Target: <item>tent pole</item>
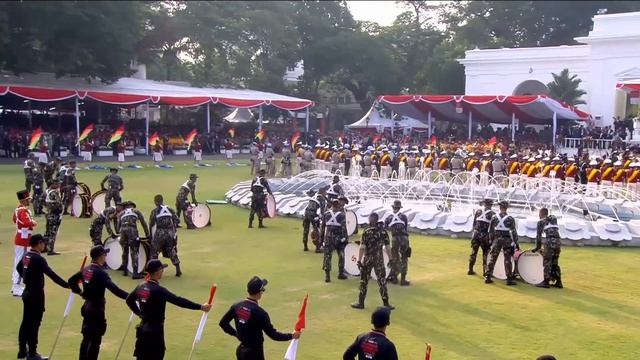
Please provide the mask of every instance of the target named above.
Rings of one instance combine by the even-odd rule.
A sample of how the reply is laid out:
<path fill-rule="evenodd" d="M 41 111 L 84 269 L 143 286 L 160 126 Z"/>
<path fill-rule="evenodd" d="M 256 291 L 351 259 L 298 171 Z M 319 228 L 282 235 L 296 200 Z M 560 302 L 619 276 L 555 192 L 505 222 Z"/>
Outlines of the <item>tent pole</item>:
<path fill-rule="evenodd" d="M 468 139 L 471 140 L 472 136 L 472 113 L 470 110 L 468 118 Z"/>
<path fill-rule="evenodd" d="M 208 102 L 206 105 L 206 125 L 207 133 L 210 133 L 210 105 Z"/>
<path fill-rule="evenodd" d="M 392 109 L 391 114 L 391 136 L 392 140 L 394 136 L 395 120 L 395 116 L 396 114 Z M 384 133 L 384 128 L 383 131 Z"/>
<path fill-rule="evenodd" d="M 515 113 L 512 113 L 511 130 L 511 139 L 514 144 L 515 142 L 515 126 L 516 118 Z"/>
<path fill-rule="evenodd" d="M 428 119 L 427 117 L 428 123 L 428 137 L 431 138 L 432 134 L 432 115 L 430 110 L 428 113 Z"/>
<path fill-rule="evenodd" d="M 148 155 L 149 151 L 148 147 L 149 147 L 148 141 L 149 133 L 149 103 L 147 100 L 145 108 L 145 155 Z"/>
<path fill-rule="evenodd" d="M 34 128 L 33 127 L 32 122 L 32 107 L 31 100 L 29 100 L 27 101 L 28 107 L 28 124 L 30 129 Z"/>
<path fill-rule="evenodd" d="M 77 154 L 80 155 L 80 147 L 79 140 L 80 130 L 79 132 L 80 124 L 79 104 L 78 96 L 76 96 L 75 99 L 75 110 L 76 130 L 77 150 Z"/>
<path fill-rule="evenodd" d="M 305 122 L 305 126 L 306 142 L 308 144 L 309 137 L 308 139 L 309 133 L 309 107 L 306 107 L 306 114 L 305 118 L 306 118 Z"/>
<path fill-rule="evenodd" d="M 552 139 L 552 143 L 555 149 L 556 141 L 557 123 L 557 114 L 555 111 L 553 114 L 552 134 L 553 138 Z"/>
<path fill-rule="evenodd" d="M 262 106 L 263 105 L 259 106 L 259 130 L 262 130 L 263 124 L 263 110 Z"/>

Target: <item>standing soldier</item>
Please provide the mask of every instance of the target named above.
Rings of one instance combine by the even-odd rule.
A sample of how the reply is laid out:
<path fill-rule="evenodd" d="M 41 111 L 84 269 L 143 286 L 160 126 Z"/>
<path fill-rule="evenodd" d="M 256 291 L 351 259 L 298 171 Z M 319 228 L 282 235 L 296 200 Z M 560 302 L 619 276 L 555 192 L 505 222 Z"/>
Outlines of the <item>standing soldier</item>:
<path fill-rule="evenodd" d="M 116 146 L 117 158 L 119 164 L 118 168 L 121 169 L 123 168 L 123 165 L 125 161 L 125 158 L 126 144 L 124 139 L 121 139 L 117 144 Z"/>
<path fill-rule="evenodd" d="M 163 161 L 163 146 L 160 142 L 160 140 L 156 140 L 155 144 L 153 146 L 153 154 L 152 158 L 157 167 L 160 165 L 157 165 Z"/>
<path fill-rule="evenodd" d="M 250 155 L 251 169 L 251 175 L 253 175 L 257 174 L 257 172 L 260 166 L 260 161 L 258 157 L 259 150 L 257 146 L 257 145 L 256 141 L 252 142 L 249 151 Z"/>
<path fill-rule="evenodd" d="M 391 268 L 389 276 L 387 280 L 394 284 L 398 284 L 398 274 L 401 274 L 400 286 L 406 286 L 411 284 L 405 279 L 408 271 L 408 260 L 411 255 L 411 250 L 408 235 L 408 219 L 405 214 L 399 212 L 402 207 L 401 200 L 394 200 L 392 207 L 393 213 L 388 216 L 385 220 L 385 227 L 391 230 L 392 235 L 391 260 Z"/>
<path fill-rule="evenodd" d="M 358 302 L 351 305 L 352 308 L 360 309 L 364 309 L 364 302 L 366 297 L 368 284 L 371 275 L 371 271 L 374 270 L 376 275 L 380 293 L 384 306 L 392 310 L 394 307 L 390 305 L 386 283 L 386 272 L 384 264 L 383 248 L 389 258 L 391 257 L 389 251 L 389 240 L 387 232 L 384 229 L 384 224 L 378 223 L 378 214 L 374 212 L 369 215 L 369 226 L 363 233 L 358 256 L 358 266 L 360 270 L 360 282 Z"/>
<path fill-rule="evenodd" d="M 257 304 L 261 299 L 268 281 L 255 276 L 247 284 L 248 297 L 244 300 L 238 302 L 232 305 L 219 322 L 219 326 L 223 329 L 224 332 L 238 339 L 241 342 L 236 351 L 236 358 L 239 360 L 260 360 L 265 359 L 263 346 L 264 342 L 263 332 L 272 339 L 276 341 L 288 341 L 292 339 L 298 339 L 300 336 L 300 331 L 295 331 L 292 333 L 282 333 L 276 330 L 272 324 L 268 313 Z M 229 324 L 233 320 L 235 324 L 235 328 Z"/>
<path fill-rule="evenodd" d="M 303 221 L 303 240 L 304 251 L 308 251 L 308 238 L 310 226 L 313 226 L 312 237 L 312 241 L 316 248 L 315 250 L 316 254 L 321 252 L 321 247 L 319 229 L 320 221 L 320 217 L 326 210 L 327 202 L 326 193 L 327 187 L 323 186 L 319 190 L 310 200 L 305 210 Z"/>
<path fill-rule="evenodd" d="M 254 215 L 257 214 L 259 223 L 259 228 L 267 228 L 263 224 L 264 212 L 266 205 L 265 190 L 268 194 L 272 194 L 269 184 L 265 177 L 265 170 L 261 168 L 258 172 L 258 176 L 252 181 L 251 186 L 252 195 L 251 202 L 251 211 L 250 211 L 248 228 L 253 228 L 252 224 L 254 219 Z"/>
<path fill-rule="evenodd" d="M 282 153 L 281 165 L 282 167 L 282 176 L 288 178 L 292 176 L 292 168 L 291 149 L 289 143 L 285 140 L 283 144 Z"/>
<path fill-rule="evenodd" d="M 511 158 L 510 159 L 508 165 L 509 187 L 514 187 L 519 183 L 520 163 L 518 159 L 518 154 L 514 154 L 509 157 Z"/>
<path fill-rule="evenodd" d="M 344 166 L 344 174 L 345 176 L 349 176 L 349 174 L 351 166 L 352 157 L 350 144 L 344 144 L 343 156 Z"/>
<path fill-rule="evenodd" d="M 398 360 L 397 352 L 394 344 L 387 337 L 385 332 L 390 323 L 390 309 L 386 307 L 379 307 L 372 313 L 371 322 L 374 328 L 369 332 L 358 335 L 354 342 L 349 346 L 343 355 L 344 360 L 359 360 Z"/>
<path fill-rule="evenodd" d="M 77 182 L 75 174 L 76 166 L 76 160 L 70 161 L 68 166 L 64 167 L 64 169 L 61 168 L 63 193 L 62 197 L 63 201 L 63 215 L 69 215 L 68 208 L 73 204 L 73 199 L 76 194 L 76 190 Z"/>
<path fill-rule="evenodd" d="M 491 221 L 495 213 L 492 209 L 493 200 L 489 199 L 484 199 L 483 203 L 484 205 L 484 209 L 479 209 L 475 211 L 473 225 L 473 231 L 471 243 L 472 251 L 469 258 L 469 264 L 468 275 L 475 275 L 473 268 L 475 263 L 479 248 L 483 248 L 482 249 L 483 276 L 485 276 L 487 267 L 487 256 L 491 246 L 491 242 L 489 236 L 489 229 Z"/>
<path fill-rule="evenodd" d="M 331 173 L 335 174 L 339 169 L 339 166 L 342 161 L 340 157 L 340 153 L 338 147 L 333 147 L 333 152 L 331 156 Z"/>
<path fill-rule="evenodd" d="M 148 261 L 146 270 L 150 278 L 137 286 L 126 298 L 127 306 L 142 319 L 137 327 L 135 348 L 133 356 L 140 360 L 162 360 L 165 354 L 164 327 L 166 303 L 170 303 L 183 308 L 208 312 L 211 308 L 211 304 L 205 303 L 201 305 L 176 295 L 160 285 L 159 282 L 167 265 L 156 259 Z"/>
<path fill-rule="evenodd" d="M 102 245 L 102 236 L 103 228 L 106 227 L 108 235 L 112 238 L 116 237 L 112 229 L 111 224 L 112 219 L 114 219 L 116 215 L 116 209 L 112 207 L 107 207 L 91 222 L 89 233 L 93 246 Z"/>
<path fill-rule="evenodd" d="M 16 232 L 14 238 L 14 261 L 12 271 L 12 288 L 11 292 L 13 296 L 22 296 L 23 292 L 23 288 L 21 286 L 22 279 L 21 275 L 16 269 L 16 267 L 23 257 L 27 250 L 32 235 L 33 228 L 37 226 L 37 222 L 33 219 L 30 209 L 29 211 L 30 193 L 26 190 L 17 191 L 17 197 L 19 201 L 18 207 L 14 210 L 13 221 L 16 225 Z"/>
<path fill-rule="evenodd" d="M 456 176 L 463 172 L 465 168 L 465 164 L 464 161 L 461 156 L 461 151 L 456 151 L 451 161 L 451 166 L 452 176 L 459 180 L 453 181 L 459 184 L 463 181 L 460 177 Z"/>
<path fill-rule="evenodd" d="M 58 180 L 54 180 L 51 185 L 46 191 L 45 204 L 47 210 L 46 219 L 46 230 L 44 235 L 47 239 L 47 255 L 59 255 L 59 253 L 54 251 L 57 234 L 61 223 L 61 216 L 63 209 L 62 197 L 59 190 L 59 186 L 60 184 Z"/>
<path fill-rule="evenodd" d="M 51 183 L 54 178 L 58 178 L 59 171 L 61 159 L 59 157 L 55 157 L 54 159 L 45 166 L 43 172 L 45 181 L 47 188 Z"/>
<path fill-rule="evenodd" d="M 555 280 L 554 287 L 563 288 L 561 277 L 561 270 L 558 263 L 561 250 L 561 244 L 557 221 L 555 215 L 549 215 L 548 208 L 541 208 L 539 212 L 539 219 L 537 226 L 536 245 L 532 252 L 536 252 L 541 249 L 542 241 L 542 234 L 544 233 L 546 237 L 542 251 L 543 258 L 544 278 L 543 282 L 536 285 L 537 287 L 550 288 L 549 281 Z"/>
<path fill-rule="evenodd" d="M 44 189 L 44 170 L 47 163 L 40 162 L 38 168 L 34 168 L 32 174 L 33 188 L 34 192 L 33 199 L 33 203 L 34 215 L 39 216 L 43 214 L 44 198 L 45 198 Z"/>
<path fill-rule="evenodd" d="M 412 180 L 413 180 L 416 174 L 417 161 L 415 152 L 413 151 L 412 151 L 407 159 L 407 179 Z"/>
<path fill-rule="evenodd" d="M 348 239 L 346 227 L 346 217 L 344 212 L 340 211 L 340 201 L 336 199 L 331 202 L 332 209 L 323 214 L 321 233 L 323 240 L 324 251 L 323 264 L 323 269 L 325 272 L 325 282 L 331 282 L 330 275 L 332 264 L 332 254 L 335 248 L 338 258 L 338 279 L 344 280 L 347 279 L 344 268 L 345 264 L 344 249 L 348 243 Z"/>
<path fill-rule="evenodd" d="M 491 164 L 491 168 L 492 172 L 491 172 L 490 176 L 494 177 L 499 176 L 507 176 L 507 170 L 506 165 L 501 153 L 496 153 L 494 159 Z M 508 184 L 508 183 L 507 179 L 504 179 L 500 185 L 505 188 Z"/>
<path fill-rule="evenodd" d="M 176 209 L 177 217 L 180 217 L 181 212 L 183 212 L 184 220 L 187 225 L 187 229 L 194 229 L 196 228 L 190 216 L 188 216 L 187 211 L 189 207 L 189 203 L 187 199 L 190 193 L 192 202 L 192 203 L 197 205 L 196 197 L 195 193 L 196 187 L 196 182 L 198 178 L 197 174 L 192 173 L 189 178 L 186 182 L 182 184 L 177 195 L 176 200 Z"/>
<path fill-rule="evenodd" d="M 196 137 L 193 142 L 192 145 L 192 150 L 194 158 L 194 164 L 199 166 L 202 160 L 202 146 L 198 138 Z"/>
<path fill-rule="evenodd" d="M 110 168 L 110 174 L 105 177 L 100 184 L 102 190 L 106 190 L 105 201 L 105 207 L 110 207 L 112 199 L 116 205 L 120 204 L 122 200 L 121 197 L 120 192 L 123 191 L 124 187 L 122 178 L 118 174 L 118 168 Z M 108 185 L 108 189 L 105 189 L 105 181 Z"/>
<path fill-rule="evenodd" d="M 311 146 L 307 145 L 307 148 L 303 155 L 303 171 L 308 171 L 313 170 L 313 166 L 315 158 L 314 153 L 311 149 L 312 149 Z"/>
<path fill-rule="evenodd" d="M 29 245 L 31 248 L 17 265 L 15 270 L 24 278 L 25 288 L 22 295 L 23 307 L 23 316 L 19 331 L 19 349 L 17 358 L 22 359 L 26 358 L 30 360 L 44 360 L 48 358 L 42 356 L 37 353 L 38 337 L 39 330 L 45 309 L 44 275 L 46 275 L 58 285 L 64 288 L 69 288 L 68 284 L 50 268 L 46 260 L 40 255 L 45 249 L 46 238 L 39 234 L 34 234 L 29 241 Z"/>
<path fill-rule="evenodd" d="M 81 309 L 81 314 L 83 317 L 83 321 L 81 330 L 83 337 L 80 347 L 79 356 L 79 360 L 97 360 L 99 354 L 102 338 L 106 331 L 107 325 L 105 314 L 105 307 L 106 303 L 105 294 L 105 290 L 107 289 L 116 296 L 124 300 L 127 298 L 128 293 L 120 288 L 113 282 L 108 274 L 104 269 L 107 254 L 110 250 L 105 248 L 101 245 L 95 245 L 90 249 L 91 264 L 85 267 L 81 270 L 73 275 L 68 279 L 68 283 L 72 291 L 77 294 L 80 294 L 85 301 Z M 83 285 L 81 290 L 79 283 Z"/>
<path fill-rule="evenodd" d="M 337 199 L 340 195 L 344 195 L 344 191 L 340 185 L 339 182 L 340 182 L 340 178 L 338 175 L 334 175 L 332 181 L 332 182 L 327 191 L 327 196 L 330 201 Z"/>
<path fill-rule="evenodd" d="M 267 175 L 271 177 L 275 176 L 276 169 L 275 160 L 275 153 L 274 151 L 271 143 L 267 143 L 266 149 L 265 152 L 265 162 L 267 170 Z"/>
<path fill-rule="evenodd" d="M 518 242 L 518 237 L 516 227 L 516 221 L 511 215 L 507 214 L 508 205 L 508 201 L 501 201 L 499 204 L 500 213 L 494 215 L 491 221 L 489 234 L 492 244 L 491 255 L 486 274 L 485 283 L 493 283 L 492 276 L 496 261 L 500 252 L 503 252 L 505 271 L 507 278 L 507 285 L 516 285 L 513 274 L 513 269 L 512 262 L 515 249 L 520 250 Z"/>
<path fill-rule="evenodd" d="M 618 198 L 622 197 L 624 190 L 626 177 L 627 173 L 623 167 L 623 163 L 619 160 L 614 163 L 615 171 L 612 180 L 613 186 L 616 190 L 616 196 L 614 196 Z"/>
<path fill-rule="evenodd" d="M 149 226 L 152 230 L 155 225 L 155 231 L 152 235 L 151 248 L 151 259 L 157 259 L 161 252 L 165 258 L 170 258 L 172 263 L 176 269 L 176 276 L 180 277 L 182 274 L 180 266 L 180 261 L 177 252 L 177 236 L 176 229 L 179 223 L 179 219 L 173 209 L 163 204 L 163 196 L 159 194 L 154 197 L 154 202 L 156 206 L 152 211 L 150 215 Z"/>
<path fill-rule="evenodd" d="M 123 250 L 122 259 L 122 268 L 124 276 L 128 276 L 129 253 L 131 253 L 131 260 L 133 272 L 132 279 L 141 279 L 145 277 L 138 271 L 140 240 L 137 224 L 138 220 L 143 228 L 146 238 L 149 238 L 149 230 L 143 214 L 136 208 L 136 204 L 130 200 L 122 203 L 124 210 L 120 213 L 117 225 L 116 230 L 120 235 L 120 244 Z"/>
<path fill-rule="evenodd" d="M 372 166 L 373 162 L 371 154 L 371 150 L 366 150 L 362 159 L 362 165 L 361 176 L 367 178 L 371 177 L 372 171 Z"/>
<path fill-rule="evenodd" d="M 24 161 L 23 172 L 24 170 L 25 180 L 25 188 L 27 192 L 31 192 L 31 186 L 33 185 L 32 178 L 32 173 L 35 168 L 36 164 L 35 163 L 35 154 L 31 152 L 28 154 L 28 158 Z"/>

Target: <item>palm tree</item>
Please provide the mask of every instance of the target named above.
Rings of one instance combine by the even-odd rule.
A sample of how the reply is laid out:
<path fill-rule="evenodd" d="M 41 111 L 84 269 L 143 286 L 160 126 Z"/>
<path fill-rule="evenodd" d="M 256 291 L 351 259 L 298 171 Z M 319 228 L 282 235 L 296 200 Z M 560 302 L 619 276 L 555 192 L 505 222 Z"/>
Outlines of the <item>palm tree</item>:
<path fill-rule="evenodd" d="M 549 96 L 556 99 L 561 100 L 573 106 L 586 103 L 580 98 L 587 93 L 579 88 L 579 84 L 583 81 L 575 75 L 569 76 L 569 70 L 565 68 L 559 74 L 552 73 L 553 78 L 553 82 L 548 83 L 547 86 L 549 90 Z"/>

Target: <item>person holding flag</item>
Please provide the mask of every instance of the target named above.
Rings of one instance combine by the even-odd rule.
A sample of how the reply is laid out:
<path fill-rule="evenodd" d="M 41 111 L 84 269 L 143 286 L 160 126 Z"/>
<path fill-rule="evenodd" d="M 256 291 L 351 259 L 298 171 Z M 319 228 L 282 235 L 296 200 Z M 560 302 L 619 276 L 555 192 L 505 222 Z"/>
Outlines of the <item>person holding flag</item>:
<path fill-rule="evenodd" d="M 291 150 L 289 142 L 286 139 L 283 143 L 282 152 L 281 167 L 281 171 L 279 172 L 283 175 L 282 176 L 287 178 L 291 177 L 292 173 L 292 169 Z"/>
<path fill-rule="evenodd" d="M 347 348 L 343 355 L 343 360 L 375 360 L 398 360 L 397 352 L 394 343 L 386 337 L 386 329 L 390 324 L 390 309 L 386 307 L 379 307 L 372 313 L 371 322 L 374 328 L 369 332 L 358 335 L 354 342 Z"/>
<path fill-rule="evenodd" d="M 13 221 L 16 225 L 16 231 L 14 239 L 14 259 L 12 275 L 12 287 L 11 294 L 18 297 L 23 294 L 23 289 L 20 285 L 23 279 L 16 269 L 16 267 L 23 257 L 27 250 L 33 229 L 37 224 L 29 208 L 31 197 L 27 190 L 22 190 L 17 192 L 17 197 L 19 201 L 18 207 L 14 210 Z"/>
<path fill-rule="evenodd" d="M 210 303 L 199 304 L 176 295 L 160 285 L 159 282 L 162 278 L 164 269 L 169 266 L 156 259 L 152 259 L 147 264 L 146 268 L 149 278 L 136 287 L 126 298 L 126 303 L 133 313 L 140 317 L 141 321 L 137 328 L 135 348 L 133 356 L 140 360 L 162 360 L 165 354 L 164 327 L 166 304 L 168 302 L 182 308 L 209 312 L 212 306 Z"/>
<path fill-rule="evenodd" d="M 264 341 L 263 332 L 272 339 L 276 341 L 289 341 L 293 339 L 299 339 L 301 334 L 300 330 L 296 330 L 292 333 L 282 333 L 276 330 L 272 324 L 268 313 L 257 304 L 261 299 L 268 281 L 257 276 L 253 276 L 249 281 L 247 285 L 247 291 L 249 296 L 246 299 L 233 304 L 221 319 L 219 325 L 224 332 L 240 340 L 240 344 L 236 351 L 236 356 L 237 360 L 265 360 L 263 345 Z M 229 324 L 233 320 L 235 324 L 235 328 Z"/>
<path fill-rule="evenodd" d="M 126 143 L 122 138 L 125 131 L 124 125 L 122 125 L 116 129 L 112 135 L 107 145 L 108 147 L 112 144 L 117 142 L 116 151 L 120 168 L 121 168 L 125 160 L 125 155 Z"/>
<path fill-rule="evenodd" d="M 162 162 L 163 159 L 162 154 L 162 145 L 160 144 L 158 132 L 154 132 L 148 139 L 148 143 L 152 150 L 153 155 L 152 156 L 153 160 L 156 164 L 156 168 L 158 164 L 158 163 Z"/>
<path fill-rule="evenodd" d="M 109 249 L 105 249 L 102 245 L 96 245 L 91 248 L 90 255 L 92 261 L 90 265 L 85 267 L 73 275 L 68 280 L 68 284 L 73 292 L 82 296 L 85 301 L 81 309 L 81 313 L 83 321 L 81 330 L 83 337 L 80 347 L 79 360 L 97 360 L 99 354 L 102 337 L 106 333 L 107 324 L 105 314 L 105 290 L 108 289 L 116 296 L 126 301 L 128 293 L 120 288 L 113 282 L 108 274 L 104 269 L 106 259 Z M 79 283 L 83 285 L 81 290 Z"/>

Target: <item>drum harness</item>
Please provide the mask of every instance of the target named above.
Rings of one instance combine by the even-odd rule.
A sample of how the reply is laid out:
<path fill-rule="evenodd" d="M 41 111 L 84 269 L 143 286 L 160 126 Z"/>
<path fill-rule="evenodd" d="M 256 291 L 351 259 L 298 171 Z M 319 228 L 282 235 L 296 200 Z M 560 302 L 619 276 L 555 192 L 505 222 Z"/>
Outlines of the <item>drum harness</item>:
<path fill-rule="evenodd" d="M 332 210 L 328 210 L 331 214 L 331 218 L 325 223 L 327 227 L 331 226 L 336 227 L 342 227 L 342 224 L 339 223 L 337 219 L 340 214 L 342 213 L 341 211 L 335 212 Z M 346 238 L 343 238 L 338 240 L 341 243 L 345 242 Z"/>
<path fill-rule="evenodd" d="M 399 213 L 395 213 L 391 214 L 392 217 L 389 227 L 393 227 L 396 224 L 401 224 L 406 227 L 406 225 L 404 221 L 398 216 L 402 213 L 397 212 Z M 405 230 L 406 232 L 406 229 Z"/>
<path fill-rule="evenodd" d="M 131 216 L 135 217 L 136 221 L 138 218 L 138 216 L 132 209 L 128 208 L 126 209 L 125 209 L 123 214 L 121 215 L 121 219 Z M 122 225 L 124 226 L 128 226 L 126 223 Z M 135 220 L 134 222 L 134 227 L 135 225 Z"/>
<path fill-rule="evenodd" d="M 505 214 L 503 215 L 505 216 L 501 216 L 501 214 L 496 214 L 497 220 L 498 218 L 498 223 L 495 228 L 496 231 L 508 232 L 509 236 L 511 240 L 511 247 L 515 246 L 514 236 L 513 238 L 512 230 L 505 225 L 505 221 L 512 216 Z"/>
<path fill-rule="evenodd" d="M 335 187 L 336 185 L 340 186 L 337 184 L 331 184 L 328 190 L 327 189 L 327 194 L 334 195 L 338 195 L 340 194 L 335 191 Z"/>

